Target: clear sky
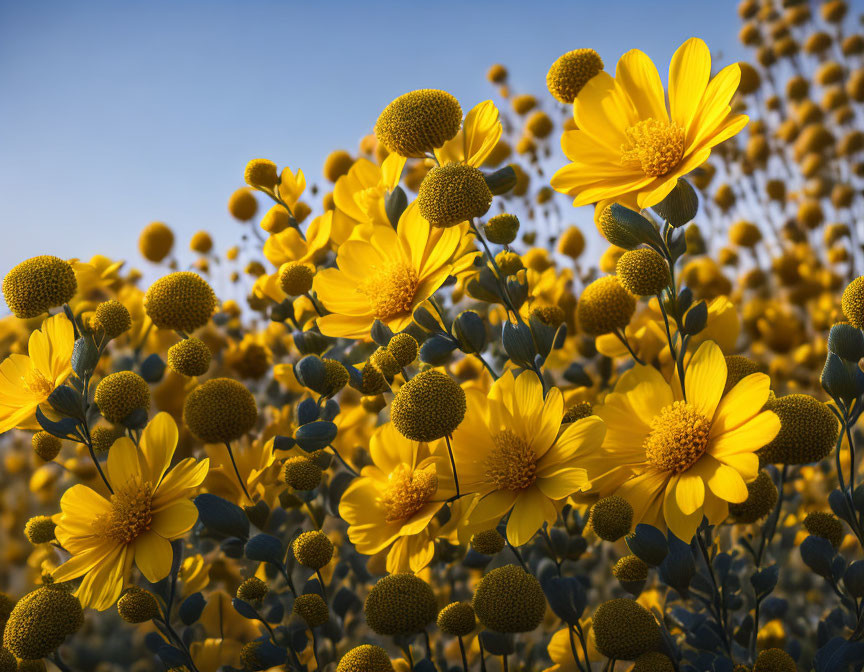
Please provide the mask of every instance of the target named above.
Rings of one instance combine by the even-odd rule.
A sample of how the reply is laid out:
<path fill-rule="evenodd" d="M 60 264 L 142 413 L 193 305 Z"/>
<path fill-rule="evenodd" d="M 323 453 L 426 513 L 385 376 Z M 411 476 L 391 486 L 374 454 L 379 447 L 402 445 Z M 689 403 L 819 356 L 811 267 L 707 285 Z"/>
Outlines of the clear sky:
<path fill-rule="evenodd" d="M 505 63 L 519 92 L 544 93 L 547 67 L 563 52 L 580 47 L 595 47 L 611 71 L 621 53 L 639 47 L 655 60 L 664 78 L 674 48 L 691 36 L 701 36 L 723 64 L 746 57 L 735 39 L 739 28 L 735 0 L 715 2 L 629 0 L 529 2 L 511 0 L 367 2 L 295 2 L 268 0 L 43 0 L 39 2 L 0 0 L 0 274 L 25 258 L 39 254 L 88 258 L 96 252 L 142 265 L 135 243 L 141 227 L 157 219 L 172 225 L 182 248 L 195 230 L 208 229 L 223 250 L 238 240 L 237 226 L 226 211 L 227 196 L 242 183 L 243 168 L 249 158 L 264 157 L 305 172 L 310 182 L 321 182 L 321 165 L 328 152 L 341 147 L 352 151 L 393 97 L 416 88 L 443 88 L 458 96 L 465 110 L 494 94 L 484 75 L 490 63 Z"/>

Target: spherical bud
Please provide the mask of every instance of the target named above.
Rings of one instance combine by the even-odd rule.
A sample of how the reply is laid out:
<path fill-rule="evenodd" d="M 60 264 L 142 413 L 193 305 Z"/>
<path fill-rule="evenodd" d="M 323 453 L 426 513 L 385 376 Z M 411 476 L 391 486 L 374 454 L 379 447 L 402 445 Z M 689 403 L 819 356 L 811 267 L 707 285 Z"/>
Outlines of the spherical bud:
<path fill-rule="evenodd" d="M 476 619 L 474 610 L 470 603 L 464 602 L 454 602 L 444 607 L 437 616 L 437 624 L 440 630 L 446 634 L 456 637 L 463 637 L 473 632 L 476 626 Z"/>
<path fill-rule="evenodd" d="M 846 287 L 842 295 L 841 302 L 842 311 L 848 321 L 857 329 L 864 329 L 864 276 L 859 276 Z"/>
<path fill-rule="evenodd" d="M 616 276 L 605 276 L 594 281 L 585 288 L 579 298 L 577 306 L 577 318 L 582 331 L 595 336 L 613 332 L 618 329 L 622 329 L 627 326 L 636 308 L 636 298 L 623 287 Z"/>
<path fill-rule="evenodd" d="M 623 598 L 603 602 L 594 612 L 592 626 L 596 648 L 605 656 L 631 661 L 644 653 L 658 649 L 662 639 L 660 630 L 655 618 L 648 610 L 634 600 Z"/>
<path fill-rule="evenodd" d="M 193 435 L 205 443 L 224 443 L 233 441 L 241 437 L 253 428 L 257 419 L 257 406 L 252 393 L 240 382 L 226 378 L 214 378 L 196 388 L 187 396 L 183 411 L 183 420 Z"/>
<path fill-rule="evenodd" d="M 250 577 L 241 583 L 236 592 L 236 597 L 247 602 L 256 602 L 261 600 L 268 594 L 269 589 L 266 583 L 257 577 Z"/>
<path fill-rule="evenodd" d="M 73 268 L 67 261 L 51 255 L 42 255 L 25 260 L 11 269 L 6 275 L 2 284 L 2 291 L 7 304 L 14 315 L 21 319 L 29 319 L 48 312 L 50 308 L 62 305 L 72 299 L 77 289 L 77 282 Z"/>
<path fill-rule="evenodd" d="M 562 423 L 571 423 L 593 415 L 593 408 L 589 401 L 581 401 L 571 406 L 566 410 L 562 419 Z"/>
<path fill-rule="evenodd" d="M 112 299 L 98 305 L 95 311 L 91 324 L 94 329 L 103 332 L 107 339 L 113 339 L 131 329 L 132 323 L 131 315 L 126 307 L 117 300 Z"/>
<path fill-rule="evenodd" d="M 545 325 L 558 328 L 557 327 L 564 323 L 566 317 L 562 308 L 554 305 L 549 305 L 545 306 L 538 306 L 531 309 L 530 317 L 535 318 Z"/>
<path fill-rule="evenodd" d="M 14 655 L 5 648 L 0 647 L 0 672 L 17 672 L 18 668 L 18 664 Z"/>
<path fill-rule="evenodd" d="M 293 541 L 292 548 L 296 559 L 302 566 L 317 570 L 327 565 L 333 557 L 334 547 L 332 542 L 323 532 L 317 531 L 303 532 Z"/>
<path fill-rule="evenodd" d="M 368 626 L 379 635 L 406 635 L 418 633 L 435 620 L 437 613 L 436 598 L 430 585 L 413 574 L 402 573 L 388 575 L 378 581 L 369 594 L 364 604 L 364 612 Z"/>
<path fill-rule="evenodd" d="M 756 69 L 748 63 L 744 62 L 739 62 L 741 77 L 738 92 L 744 95 L 748 95 L 758 90 L 761 84 L 761 77 Z"/>
<path fill-rule="evenodd" d="M 91 441 L 94 452 L 97 456 L 107 454 L 115 441 L 123 436 L 124 432 L 122 428 L 117 428 L 113 426 L 100 426 L 91 430 Z"/>
<path fill-rule="evenodd" d="M 59 453 L 62 447 L 62 440 L 44 431 L 39 431 L 34 434 L 32 438 L 32 446 L 35 453 L 43 460 L 47 462 L 55 459 Z"/>
<path fill-rule="evenodd" d="M 346 151 L 342 150 L 337 150 L 330 153 L 326 159 L 324 164 L 323 171 L 324 176 L 329 182 L 334 183 L 341 177 L 347 174 L 353 165 L 354 161 L 350 154 Z"/>
<path fill-rule="evenodd" d="M 208 322 L 216 307 L 216 296 L 207 282 L 195 273 L 185 271 L 172 273 L 161 278 L 151 285 L 144 297 L 144 308 L 156 327 L 190 333 Z"/>
<path fill-rule="evenodd" d="M 279 278 L 281 287 L 286 294 L 290 296 L 301 296 L 306 294 L 311 290 L 314 277 L 314 270 L 304 263 L 298 262 L 288 262 L 281 267 Z"/>
<path fill-rule="evenodd" d="M 506 67 L 500 64 L 493 64 L 487 72 L 487 78 L 490 83 L 501 84 L 506 81 L 508 74 Z"/>
<path fill-rule="evenodd" d="M 811 512 L 806 517 L 803 522 L 804 527 L 808 533 L 828 540 L 834 548 L 839 548 L 845 535 L 842 521 L 832 514 L 823 512 Z"/>
<path fill-rule="evenodd" d="M 468 165 L 451 163 L 432 168 L 423 180 L 418 191 L 417 202 L 420 214 L 433 226 L 444 228 L 485 215 L 492 203 L 492 194 L 483 175 L 477 168 Z"/>
<path fill-rule="evenodd" d="M 244 179 L 247 185 L 253 188 L 265 191 L 272 191 L 279 182 L 279 177 L 277 167 L 275 163 L 266 159 L 252 159 L 247 164 L 244 173 Z"/>
<path fill-rule="evenodd" d="M 470 543 L 473 549 L 477 552 L 486 555 L 495 555 L 501 551 L 505 545 L 505 539 L 494 527 L 477 533 L 471 538 Z"/>
<path fill-rule="evenodd" d="M 419 346 L 415 338 L 409 334 L 404 332 L 395 334 L 390 340 L 386 347 L 388 352 L 392 355 L 400 369 L 408 366 L 416 360 L 419 350 Z"/>
<path fill-rule="evenodd" d="M 646 580 L 648 573 L 648 565 L 637 556 L 631 554 L 620 558 L 613 567 L 612 573 L 620 582 L 637 582 Z"/>
<path fill-rule="evenodd" d="M 267 211 L 260 221 L 260 225 L 263 230 L 271 234 L 281 233 L 290 226 L 296 226 L 296 219 L 280 204 L 276 204 Z"/>
<path fill-rule="evenodd" d="M 758 226 L 749 221 L 739 220 L 732 225 L 729 230 L 729 239 L 731 243 L 740 247 L 751 248 L 755 247 L 762 239 L 762 233 Z"/>
<path fill-rule="evenodd" d="M 287 459 L 284 464 L 283 473 L 283 478 L 286 483 L 296 490 L 307 491 L 313 490 L 320 485 L 322 474 L 321 468 L 313 461 L 303 456 L 298 456 Z"/>
<path fill-rule="evenodd" d="M 797 672 L 798 667 L 794 660 L 783 650 L 779 648 L 771 648 L 761 651 L 758 655 L 752 672 Z"/>
<path fill-rule="evenodd" d="M 293 613 L 304 621 L 308 627 L 313 628 L 325 625 L 329 620 L 329 610 L 327 604 L 319 594 L 315 593 L 300 595 L 295 599 L 293 607 Z"/>
<path fill-rule="evenodd" d="M 158 263 L 170 254 L 174 241 L 174 235 L 172 231 L 168 226 L 161 222 L 153 222 L 144 228 L 140 235 L 138 244 L 139 250 L 144 258 L 151 262 Z"/>
<path fill-rule="evenodd" d="M 117 602 L 117 606 L 118 612 L 122 619 L 128 623 L 133 624 L 144 623 L 160 616 L 160 611 L 158 603 L 153 593 L 135 586 L 126 589 Z"/>
<path fill-rule="evenodd" d="M 393 672 L 394 668 L 386 651 L 380 647 L 374 645 L 364 644 L 350 650 L 345 654 L 337 665 L 336 672 Z"/>
<path fill-rule="evenodd" d="M 18 601 L 9 616 L 3 636 L 3 646 L 18 658 L 26 660 L 36 660 L 46 657 L 52 653 L 62 644 L 66 637 L 78 631 L 84 623 L 83 611 L 79 599 L 62 589 L 50 587 L 42 587 L 24 596 Z"/>
<path fill-rule="evenodd" d="M 506 250 L 503 250 L 495 256 L 495 261 L 502 274 L 506 277 L 515 275 L 524 268 L 523 260 L 517 253 Z"/>
<path fill-rule="evenodd" d="M 386 347 L 379 347 L 370 357 L 369 361 L 377 368 L 389 382 L 402 370 L 395 358 Z"/>
<path fill-rule="evenodd" d="M 450 377 L 438 371 L 430 369 L 419 373 L 404 384 L 396 394 L 391 405 L 391 420 L 398 431 L 409 440 L 427 442 L 432 441 L 451 435 L 463 420 L 466 412 L 466 398 L 464 390 Z"/>
<path fill-rule="evenodd" d="M 757 452 L 762 463 L 807 464 L 820 461 L 830 453 L 834 447 L 839 431 L 839 423 L 827 405 L 811 396 L 803 394 L 792 394 L 769 400 L 764 409 L 775 412 L 780 419 L 781 427 L 776 437 Z"/>
<path fill-rule="evenodd" d="M 442 146 L 458 133 L 462 119 L 462 110 L 457 100 L 447 92 L 433 89 L 421 89 L 404 94 L 393 101 L 383 110 L 375 125 L 375 134 L 381 144 L 391 152 L 410 158 L 422 158 L 428 153 Z"/>
<path fill-rule="evenodd" d="M 543 139 L 549 136 L 554 129 L 554 124 L 547 114 L 540 109 L 531 115 L 526 121 L 525 128 L 526 132 L 535 139 Z"/>
<path fill-rule="evenodd" d="M 55 532 L 56 524 L 49 516 L 36 516 L 29 519 L 25 526 L 24 531 L 25 535 L 30 543 L 35 545 L 51 542 L 55 537 Z"/>
<path fill-rule="evenodd" d="M 475 591 L 472 604 L 479 620 L 488 629 L 503 633 L 513 633 L 528 632 L 535 629 L 541 623 L 546 610 L 546 599 L 538 580 L 519 566 L 505 565 L 489 572 L 482 578 Z"/>
<path fill-rule="evenodd" d="M 514 241 L 518 233 L 520 224 L 516 215 L 504 213 L 491 217 L 484 227 L 484 232 L 488 241 L 495 244 L 504 245 L 508 245 Z"/>
<path fill-rule="evenodd" d="M 585 248 L 585 239 L 580 229 L 575 226 L 569 226 L 561 235 L 558 242 L 557 251 L 561 254 L 575 260 L 582 254 Z"/>
<path fill-rule="evenodd" d="M 642 654 L 636 658 L 633 666 L 629 672 L 675 672 L 676 668 L 671 659 L 665 654 L 658 651 L 651 651 Z"/>
<path fill-rule="evenodd" d="M 204 375 L 210 367 L 212 356 L 209 346 L 202 340 L 194 337 L 190 337 L 180 341 L 169 348 L 167 356 L 168 366 L 175 372 L 181 375 L 190 377 Z"/>
<path fill-rule="evenodd" d="M 594 49 L 583 48 L 568 52 L 558 58 L 553 64 L 547 74 L 546 80 L 549 91 L 557 100 L 565 104 L 572 104 L 586 83 L 603 70 L 604 64 L 598 53 Z"/>
<path fill-rule="evenodd" d="M 628 501 L 617 495 L 612 495 L 599 499 L 591 508 L 589 514 L 589 524 L 597 536 L 607 541 L 616 541 L 630 532 L 633 519 L 633 509 Z"/>
<path fill-rule="evenodd" d="M 251 220 L 257 212 L 258 204 L 253 192 L 247 188 L 240 188 L 234 192 L 229 199 L 228 206 L 229 213 L 238 220 L 243 222 Z"/>
<path fill-rule="evenodd" d="M 102 415 L 110 422 L 120 425 L 134 410 L 141 409 L 149 410 L 150 404 L 150 390 L 147 382 L 136 373 L 129 371 L 121 371 L 107 376 L 100 381 L 96 388 L 94 400 Z"/>
<path fill-rule="evenodd" d="M 641 248 L 625 252 L 619 259 L 615 269 L 622 288 L 637 296 L 646 296 L 659 295 L 665 287 L 669 286 L 670 278 L 668 265 L 665 259 L 653 249 L 647 248 Z"/>
<path fill-rule="evenodd" d="M 756 479 L 747 484 L 748 498 L 742 503 L 729 503 L 729 513 L 738 523 L 747 524 L 753 523 L 767 516 L 773 509 L 778 498 L 778 490 L 770 476 L 766 471 L 760 471 Z"/>

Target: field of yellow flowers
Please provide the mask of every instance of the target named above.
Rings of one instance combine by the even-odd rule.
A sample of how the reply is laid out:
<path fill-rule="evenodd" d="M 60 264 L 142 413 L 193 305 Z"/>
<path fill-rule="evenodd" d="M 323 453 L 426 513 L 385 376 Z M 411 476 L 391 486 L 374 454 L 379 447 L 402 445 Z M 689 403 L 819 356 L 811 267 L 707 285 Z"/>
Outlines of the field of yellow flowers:
<path fill-rule="evenodd" d="M 864 477 L 860 464 L 864 388 L 864 40 L 845 1 L 742 0 L 740 41 L 753 49 L 752 62 L 718 66 L 698 37 L 680 44 L 663 76 L 648 56 L 634 48 L 611 67 L 591 48 L 576 48 L 550 64 L 546 99 L 513 90 L 504 64 L 488 69 L 493 99 L 460 101 L 441 89 L 419 89 L 385 102 L 374 129 L 354 151 L 335 150 L 324 161 L 322 186 L 308 184 L 303 171 L 253 157 L 227 207 L 242 228 L 235 247 L 217 252 L 206 230 L 191 237 L 196 263 L 180 269 L 172 228 L 158 221 L 144 227 L 138 242 L 145 272 L 97 254 L 88 260 L 37 255 L 6 272 L 1 291 L 11 314 L 0 321 L 0 672 L 292 671 L 365 672 L 839 672 L 864 668 Z M 567 225 L 573 207 L 593 206 L 594 232 Z"/>

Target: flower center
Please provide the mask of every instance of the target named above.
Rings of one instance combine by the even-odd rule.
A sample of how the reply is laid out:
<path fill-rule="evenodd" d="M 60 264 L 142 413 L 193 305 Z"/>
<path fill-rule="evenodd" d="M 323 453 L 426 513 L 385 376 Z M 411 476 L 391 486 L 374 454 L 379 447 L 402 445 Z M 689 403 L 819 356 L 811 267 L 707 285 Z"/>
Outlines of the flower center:
<path fill-rule="evenodd" d="M 34 368 L 25 374 L 24 381 L 27 388 L 35 395 L 47 398 L 54 390 L 54 384 L 49 380 L 38 370 Z"/>
<path fill-rule="evenodd" d="M 661 177 L 667 174 L 677 166 L 683 156 L 685 136 L 684 129 L 674 122 L 660 121 L 651 118 L 639 122 L 626 130 L 627 143 L 622 146 L 621 161 L 626 165 L 639 166 L 646 176 Z"/>
<path fill-rule="evenodd" d="M 648 462 L 658 469 L 676 474 L 685 471 L 694 465 L 706 451 L 708 447 L 711 424 L 710 420 L 685 402 L 677 401 L 663 409 L 651 422 L 651 431 L 643 445 Z"/>
<path fill-rule="evenodd" d="M 527 488 L 536 481 L 536 457 L 534 452 L 526 442 L 510 430 L 504 430 L 493 436 L 494 449 L 490 452 L 485 461 L 485 477 L 499 489 L 517 491 Z"/>
<path fill-rule="evenodd" d="M 139 483 L 131 481 L 121 489 L 116 490 L 110 500 L 112 509 L 110 513 L 97 518 L 94 525 L 97 534 L 109 538 L 118 543 L 128 544 L 135 540 L 138 536 L 149 529 L 152 521 L 152 487 L 150 483 Z"/>
<path fill-rule="evenodd" d="M 436 473 L 430 469 L 412 470 L 405 464 L 399 466 L 389 476 L 389 482 L 382 497 L 382 502 L 387 512 L 385 519 L 387 523 L 391 523 L 408 519 L 420 510 L 435 493 L 438 487 L 438 479 Z"/>
<path fill-rule="evenodd" d="M 413 267 L 402 261 L 396 261 L 380 266 L 374 266 L 370 268 L 370 277 L 359 287 L 358 291 L 367 296 L 376 318 L 384 320 L 410 312 L 419 282 L 418 274 Z"/>

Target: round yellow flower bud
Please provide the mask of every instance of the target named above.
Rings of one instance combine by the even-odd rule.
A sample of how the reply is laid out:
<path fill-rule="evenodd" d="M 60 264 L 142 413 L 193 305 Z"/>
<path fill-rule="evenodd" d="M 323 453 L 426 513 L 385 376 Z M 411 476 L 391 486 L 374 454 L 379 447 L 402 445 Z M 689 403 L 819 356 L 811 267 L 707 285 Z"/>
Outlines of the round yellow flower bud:
<path fill-rule="evenodd" d="M 314 271 L 307 264 L 299 262 L 288 262 L 281 267 L 279 278 L 281 287 L 286 294 L 290 296 L 301 296 L 306 294 L 311 290 L 314 276 Z"/>
<path fill-rule="evenodd" d="M 672 661 L 667 655 L 657 651 L 652 651 L 644 653 L 636 658 L 633 666 L 629 672 L 675 672 L 675 666 Z"/>
<path fill-rule="evenodd" d="M 596 647 L 603 655 L 624 660 L 632 660 L 645 653 L 657 649 L 661 642 L 661 632 L 654 616 L 640 604 L 630 599 L 620 598 L 604 602 L 594 612 L 592 626 Z"/>
<path fill-rule="evenodd" d="M 324 388 L 328 397 L 332 397 L 334 395 L 347 385 L 350 379 L 350 375 L 344 365 L 340 362 L 336 360 L 324 358 L 322 361 L 325 367 Z"/>
<path fill-rule="evenodd" d="M 290 226 L 296 224 L 296 220 L 292 219 L 291 215 L 281 204 L 276 204 L 269 209 L 262 218 L 260 224 L 262 229 L 271 234 L 281 233 Z"/>
<path fill-rule="evenodd" d="M 647 580 L 648 570 L 648 565 L 637 556 L 631 554 L 620 558 L 613 567 L 612 572 L 615 577 L 620 581 L 625 582 L 635 582 Z"/>
<path fill-rule="evenodd" d="M 202 230 L 195 233 L 190 240 L 190 250 L 202 254 L 207 254 L 213 249 L 213 239 L 207 231 Z"/>
<path fill-rule="evenodd" d="M 450 377 L 438 371 L 430 369 L 416 375 L 403 385 L 395 396 L 391 405 L 391 419 L 395 427 L 402 435 L 411 440 L 427 442 L 436 440 L 452 434 L 462 421 L 466 412 L 466 398 L 464 390 Z"/>
<path fill-rule="evenodd" d="M 583 290 L 577 305 L 577 317 L 580 327 L 585 333 L 596 336 L 622 329 L 627 326 L 636 308 L 636 298 L 624 288 L 616 276 L 605 276 L 594 281 Z"/>
<path fill-rule="evenodd" d="M 131 316 L 127 308 L 121 303 L 114 299 L 98 304 L 91 322 L 91 326 L 96 330 L 103 332 L 106 338 L 111 339 L 116 338 L 130 329 L 132 325 L 132 321 Z"/>
<path fill-rule="evenodd" d="M 534 630 L 541 622 L 546 610 L 546 599 L 538 580 L 520 567 L 512 565 L 505 565 L 489 572 L 482 578 L 475 591 L 472 605 L 480 622 L 488 629 L 503 633 L 519 633 Z"/>
<path fill-rule="evenodd" d="M 534 113 L 526 120 L 525 129 L 532 137 L 539 139 L 543 139 L 549 136 L 554 129 L 554 124 L 547 114 L 540 109 Z"/>
<path fill-rule="evenodd" d="M 243 222 L 251 220 L 257 212 L 258 204 L 253 192 L 248 188 L 240 188 L 234 192 L 229 199 L 228 206 L 229 213 L 238 220 Z"/>
<path fill-rule="evenodd" d="M 839 431 L 839 423 L 827 405 L 808 395 L 802 394 L 792 394 L 781 397 L 769 399 L 764 408 L 777 414 L 782 427 L 776 437 L 757 452 L 763 463 L 806 464 L 820 461 L 830 453 L 834 447 Z"/>
<path fill-rule="evenodd" d="M 591 508 L 589 514 L 589 524 L 597 536 L 607 541 L 616 541 L 630 532 L 633 518 L 633 509 L 628 501 L 617 495 L 612 495 L 599 499 Z"/>
<path fill-rule="evenodd" d="M 150 403 L 150 390 L 147 382 L 136 373 L 129 371 L 121 371 L 107 376 L 100 381 L 96 388 L 94 400 L 102 415 L 110 422 L 117 424 L 121 423 L 134 411 L 142 408 L 149 411 Z"/>
<path fill-rule="evenodd" d="M 42 255 L 25 260 L 11 269 L 6 275 L 2 284 L 2 291 L 7 304 L 15 316 L 21 319 L 33 318 L 47 312 L 51 308 L 65 304 L 74 296 L 77 289 L 77 282 L 73 268 L 67 261 L 51 255 Z"/>
<path fill-rule="evenodd" d="M 318 570 L 327 565 L 333 557 L 334 546 L 327 535 L 319 531 L 311 531 L 300 534 L 294 541 L 292 547 L 295 557 L 299 564 L 312 569 Z"/>
<path fill-rule="evenodd" d="M 572 104 L 586 83 L 603 70 L 604 64 L 598 53 L 594 49 L 584 48 L 568 52 L 559 57 L 551 66 L 546 78 L 547 88 L 556 99 L 565 104 Z"/>
<path fill-rule="evenodd" d="M 174 235 L 172 231 L 168 226 L 161 222 L 153 222 L 144 228 L 141 233 L 139 239 L 139 250 L 144 258 L 151 262 L 158 263 L 170 254 L 174 241 Z"/>
<path fill-rule="evenodd" d="M 420 214 L 434 226 L 445 228 L 482 216 L 488 211 L 492 201 L 492 195 L 483 175 L 477 168 L 462 164 L 447 164 L 432 168 L 421 183 L 417 199 Z"/>
<path fill-rule="evenodd" d="M 115 441 L 124 435 L 122 428 L 119 429 L 112 426 L 99 426 L 91 431 L 91 441 L 94 451 L 97 456 L 107 454 Z"/>
<path fill-rule="evenodd" d="M 619 259 L 616 268 L 617 276 L 622 287 L 633 295 L 640 296 L 646 296 L 659 295 L 670 282 L 669 268 L 665 259 L 653 249 L 647 248 L 640 248 L 635 250 L 625 252 Z"/>
<path fill-rule="evenodd" d="M 471 538 L 470 542 L 473 549 L 477 552 L 486 555 L 495 555 L 501 551 L 505 545 L 505 539 L 494 527 L 477 533 Z"/>
<path fill-rule="evenodd" d="M 395 334 L 391 339 L 387 345 L 387 350 L 396 362 L 400 369 L 406 367 L 414 362 L 419 352 L 419 347 L 415 338 L 409 334 L 404 332 Z"/>
<path fill-rule="evenodd" d="M 437 621 L 438 628 L 443 632 L 451 636 L 463 637 L 473 632 L 476 626 L 476 619 L 474 610 L 470 603 L 464 602 L 454 602 L 444 607 L 438 614 Z"/>
<path fill-rule="evenodd" d="M 582 254 L 585 248 L 585 239 L 580 229 L 575 226 L 569 226 L 561 235 L 558 242 L 557 251 L 561 254 L 575 260 Z"/>
<path fill-rule="evenodd" d="M 798 667 L 794 660 L 783 650 L 779 648 L 771 648 L 761 651 L 758 655 L 752 672 L 797 672 Z"/>
<path fill-rule="evenodd" d="M 244 179 L 247 185 L 253 188 L 265 191 L 272 191 L 279 182 L 278 170 L 275 163 L 266 159 L 252 159 L 247 164 L 244 173 Z"/>
<path fill-rule="evenodd" d="M 394 668 L 386 651 L 380 647 L 374 645 L 364 644 L 348 651 L 341 659 L 336 668 L 336 672 L 393 672 Z"/>
<path fill-rule="evenodd" d="M 324 164 L 323 171 L 324 176 L 329 182 L 334 183 L 342 176 L 347 174 L 355 161 L 347 151 L 341 150 L 337 150 L 330 153 L 326 159 Z"/>
<path fill-rule="evenodd" d="M 414 574 L 390 574 L 379 580 L 368 595 L 364 605 L 364 612 L 368 626 L 378 635 L 408 635 L 422 631 L 426 626 L 435 621 L 437 614 L 436 598 L 431 586 Z"/>
<path fill-rule="evenodd" d="M 505 213 L 494 216 L 488 220 L 484 227 L 484 232 L 488 241 L 495 244 L 504 245 L 508 245 L 514 241 L 518 233 L 520 224 L 518 218 L 514 215 Z"/>
<path fill-rule="evenodd" d="M 44 461 L 49 462 L 55 459 L 59 453 L 62 447 L 62 440 L 44 431 L 39 431 L 34 434 L 31 441 L 35 453 Z"/>
<path fill-rule="evenodd" d="M 329 620 L 329 610 L 327 605 L 323 598 L 316 593 L 299 595 L 295 600 L 293 607 L 293 613 L 303 620 L 308 627 L 313 628 L 325 625 Z"/>
<path fill-rule="evenodd" d="M 262 600 L 268 594 L 269 589 L 266 583 L 257 577 L 250 577 L 242 582 L 236 592 L 236 597 L 247 602 L 256 602 Z"/>
<path fill-rule="evenodd" d="M 190 377 L 203 375 L 209 369 L 212 357 L 210 349 L 203 340 L 193 337 L 182 340 L 170 347 L 167 354 L 167 362 L 169 367 L 178 374 Z"/>
<path fill-rule="evenodd" d="M 52 653 L 62 644 L 66 637 L 78 631 L 84 623 L 83 611 L 79 600 L 71 594 L 62 589 L 49 586 L 43 586 L 21 598 L 14 607 L 6 623 L 2 645 L 17 657 L 26 660 L 36 660 L 46 657 Z"/>
<path fill-rule="evenodd" d="M 320 467 L 313 461 L 303 456 L 297 456 L 288 459 L 284 462 L 283 473 L 283 480 L 289 485 L 296 490 L 306 491 L 313 490 L 321 484 L 322 471 Z"/>
<path fill-rule="evenodd" d="M 150 591 L 133 586 L 126 589 L 117 602 L 118 613 L 125 622 L 132 624 L 144 623 L 160 616 L 160 611 L 158 603 L 155 597 Z"/>
<path fill-rule="evenodd" d="M 144 296 L 144 308 L 156 327 L 190 333 L 208 322 L 216 307 L 216 297 L 210 285 L 194 272 L 173 272 L 161 278 L 152 284 Z"/>
<path fill-rule="evenodd" d="M 374 131 L 377 138 L 389 151 L 410 158 L 421 158 L 454 137 L 459 130 L 462 119 L 462 110 L 457 100 L 447 92 L 434 89 L 421 89 L 404 94 L 394 100 L 383 110 L 376 123 Z"/>
<path fill-rule="evenodd" d="M 500 84 L 506 81 L 508 74 L 506 67 L 500 64 L 493 64 L 487 72 L 487 80 L 492 83 Z"/>
<path fill-rule="evenodd" d="M 821 537 L 829 541 L 835 548 L 839 548 L 845 535 L 842 521 L 832 514 L 818 511 L 809 513 L 802 523 L 809 534 Z"/>
<path fill-rule="evenodd" d="M 841 302 L 842 311 L 847 320 L 857 329 L 864 329 L 864 276 L 859 276 L 846 287 L 842 295 Z"/>
<path fill-rule="evenodd" d="M 196 388 L 187 396 L 183 411 L 183 420 L 193 435 L 205 443 L 228 443 L 239 438 L 252 429 L 257 419 L 257 406 L 252 393 L 240 382 L 226 378 L 214 378 Z"/>
<path fill-rule="evenodd" d="M 772 510 L 778 498 L 778 490 L 768 473 L 764 471 L 760 471 L 756 479 L 747 484 L 748 498 L 742 503 L 729 503 L 729 513 L 738 523 L 747 524 L 753 523 L 768 515 Z"/>
<path fill-rule="evenodd" d="M 36 545 L 51 542 L 55 537 L 55 532 L 56 524 L 49 516 L 36 516 L 29 519 L 25 526 L 24 531 L 25 535 L 30 543 Z"/>
<path fill-rule="evenodd" d="M 17 672 L 19 668 L 15 656 L 5 648 L 0 647 L 0 672 Z"/>
<path fill-rule="evenodd" d="M 739 220 L 730 227 L 729 234 L 729 239 L 731 243 L 740 247 L 751 248 L 755 247 L 762 239 L 761 229 L 751 222 L 743 220 Z"/>

